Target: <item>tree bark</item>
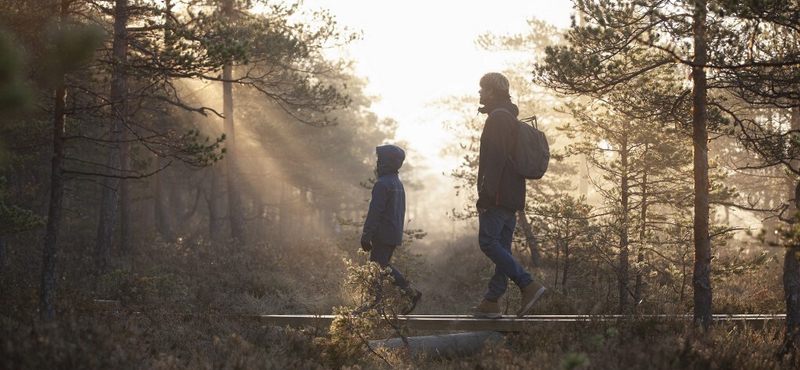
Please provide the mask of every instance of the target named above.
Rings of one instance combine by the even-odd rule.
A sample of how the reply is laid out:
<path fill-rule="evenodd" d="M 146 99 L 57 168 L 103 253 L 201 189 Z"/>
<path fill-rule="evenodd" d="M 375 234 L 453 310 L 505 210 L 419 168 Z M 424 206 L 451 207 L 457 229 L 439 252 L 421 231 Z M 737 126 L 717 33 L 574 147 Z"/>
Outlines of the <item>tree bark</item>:
<path fill-rule="evenodd" d="M 218 162 L 210 169 L 212 181 L 211 182 L 211 189 L 208 202 L 209 204 L 209 239 L 217 241 L 222 240 L 224 227 L 223 223 L 225 218 L 223 208 L 223 181 L 225 174 L 224 162 Z"/>
<path fill-rule="evenodd" d="M 285 179 L 282 183 L 278 213 L 279 211 L 278 220 L 278 238 L 280 241 L 282 247 L 289 243 L 290 235 L 290 231 L 292 212 L 290 208 L 290 194 L 289 186 Z"/>
<path fill-rule="evenodd" d="M 54 95 L 53 148 L 53 154 L 51 160 L 51 183 L 47 225 L 43 250 L 43 258 L 40 293 L 40 316 L 43 321 L 50 321 L 55 319 L 55 279 L 58 250 L 58 239 L 61 219 L 64 184 L 63 174 L 64 144 L 63 134 L 66 120 L 66 91 L 65 76 L 61 73 Z M 65 22 L 68 14 L 69 0 L 61 0 L 60 21 Z"/>
<path fill-rule="evenodd" d="M 171 242 L 175 239 L 172 215 L 168 206 L 169 202 L 169 193 L 167 190 L 167 177 L 169 176 L 167 171 L 161 171 L 155 175 L 155 208 L 155 228 L 164 239 Z M 157 162 L 157 167 L 161 168 L 165 165 L 166 159 L 162 157 L 158 157 Z"/>
<path fill-rule="evenodd" d="M 132 220 L 131 214 L 132 210 L 131 180 L 127 179 L 120 179 L 120 195 L 119 202 L 120 212 L 120 251 L 124 253 L 130 253 L 132 250 L 133 239 Z M 124 128 L 120 135 L 122 140 L 120 157 L 121 163 L 121 169 L 123 174 L 129 174 L 131 169 L 131 164 L 130 151 L 131 145 L 128 141 L 129 136 Z"/>
<path fill-rule="evenodd" d="M 578 195 L 588 198 L 589 183 L 588 176 L 589 178 L 588 168 L 588 164 L 585 153 L 584 154 L 579 155 L 579 166 Z"/>
<path fill-rule="evenodd" d="M 568 293 L 566 282 L 567 284 L 568 275 L 570 271 L 571 264 L 570 257 L 570 239 L 572 236 L 569 227 L 567 229 L 566 236 L 564 244 L 564 263 L 562 275 L 562 289 L 565 295 Z"/>
<path fill-rule="evenodd" d="M 780 353 L 783 355 L 795 350 L 795 344 L 800 337 L 800 246 L 796 240 L 790 240 L 785 254 L 784 261 L 783 281 L 786 306 L 786 328 L 784 344 Z M 800 182 L 797 182 L 796 186 L 790 190 L 790 195 L 795 201 L 789 202 L 791 214 L 795 223 L 792 227 L 798 227 L 798 209 L 800 209 Z M 800 126 L 800 107 L 793 107 L 791 114 L 791 122 L 792 130 L 797 130 Z M 797 164 L 795 160 L 791 164 L 794 169 L 797 169 Z"/>
<path fill-rule="evenodd" d="M 693 85 L 693 107 L 694 187 L 695 194 L 694 205 L 694 233 L 695 255 L 693 275 L 694 301 L 694 322 L 700 321 L 706 330 L 710 326 L 712 319 L 712 290 L 710 275 L 711 252 L 709 230 L 709 179 L 708 174 L 707 85 L 705 68 L 708 58 L 707 41 L 707 0 L 696 0 L 694 14 L 694 46 L 695 58 L 692 70 Z"/>
<path fill-rule="evenodd" d="M 800 246 L 795 245 L 791 245 L 787 247 L 784 260 L 784 269 L 783 280 L 786 305 L 786 330 L 783 348 L 781 354 L 796 350 L 795 346 L 800 336 Z M 800 187 L 800 182 L 797 186 Z"/>
<path fill-rule="evenodd" d="M 517 218 L 519 221 L 520 228 L 521 228 L 525 237 L 525 244 L 529 252 L 530 250 L 532 263 L 534 267 L 541 267 L 542 262 L 538 242 L 534 233 L 533 234 L 532 226 L 528 220 L 526 216 L 524 211 L 518 211 Z"/>
<path fill-rule="evenodd" d="M 787 212 L 790 216 L 794 216 L 800 207 L 797 205 L 800 204 L 800 194 L 796 191 L 798 190 L 797 183 L 797 176 L 790 175 L 786 177 L 787 192 L 790 199 L 794 201 L 787 202 L 788 206 Z M 791 138 L 794 140 L 800 140 L 800 135 L 797 133 L 800 128 L 800 106 L 796 106 L 791 109 L 790 117 L 791 133 L 792 131 Z M 800 169 L 800 159 L 792 159 L 789 163 L 792 170 L 796 170 Z"/>
<path fill-rule="evenodd" d="M 619 246 L 620 250 L 619 255 L 618 283 L 619 297 L 619 305 L 618 310 L 619 314 L 624 314 L 627 310 L 628 306 L 629 286 L 629 237 L 628 233 L 629 213 L 629 195 L 630 191 L 629 187 L 628 170 L 628 159 L 627 134 L 628 128 L 626 124 L 623 130 L 625 131 L 620 150 L 621 183 L 620 186 L 621 195 L 620 234 Z"/>
<path fill-rule="evenodd" d="M 555 249 L 556 253 L 555 258 L 555 270 L 554 275 L 553 290 L 554 290 L 558 287 L 559 261 L 560 256 L 561 244 L 563 239 L 560 234 L 559 230 L 555 244 Z"/>
<path fill-rule="evenodd" d="M 229 211 L 229 217 L 232 237 L 238 246 L 246 244 L 246 232 L 240 191 L 239 187 L 238 166 L 238 162 L 236 152 L 236 144 L 234 128 L 234 110 L 232 90 L 232 62 L 223 66 L 223 101 L 224 131 L 226 134 L 226 160 L 228 168 L 227 176 Z M 233 18 L 233 0 L 225 0 L 223 7 L 223 12 L 229 20 Z"/>
<path fill-rule="evenodd" d="M 171 178 L 169 171 L 160 171 L 155 174 L 154 184 L 155 188 L 154 202 L 154 213 L 155 229 L 163 239 L 169 242 L 175 241 L 176 237 L 173 219 L 173 214 L 169 206 L 171 198 L 171 188 L 167 188 Z M 171 0 L 166 0 L 164 10 L 164 22 L 170 22 L 172 16 L 172 4 Z M 169 165 L 167 158 L 161 155 L 156 155 L 156 169 L 165 168 Z M 164 32 L 164 42 L 170 39 L 172 33 L 169 27 L 165 27 Z M 173 113 L 176 111 L 173 107 L 168 107 L 166 112 Z M 158 121 L 160 125 L 166 126 L 165 121 Z"/>
<path fill-rule="evenodd" d="M 637 256 L 636 280 L 634 290 L 634 307 L 638 306 L 643 300 L 644 289 L 643 270 L 643 263 L 645 259 L 643 250 L 647 236 L 647 223 L 648 197 L 647 170 L 645 170 L 642 176 L 642 188 L 641 211 L 640 216 L 641 222 L 639 250 Z M 645 150 L 645 156 L 647 156 L 649 147 L 646 143 Z"/>
<path fill-rule="evenodd" d="M 110 97 L 112 110 L 111 131 L 112 142 L 109 148 L 107 165 L 110 171 L 110 176 L 105 179 L 102 196 L 97 237 L 95 248 L 95 255 L 97 268 L 100 274 L 105 273 L 112 248 L 117 214 L 118 194 L 120 181 L 118 177 L 121 164 L 121 146 L 120 141 L 124 129 L 126 88 L 125 66 L 127 62 L 127 34 L 128 0 L 116 0 L 115 8 L 114 37 L 112 49 L 112 55 L 115 63 L 112 72 Z"/>
<path fill-rule="evenodd" d="M 589 181 L 589 168 L 587 158 L 585 154 L 581 154 L 578 156 L 579 160 L 579 164 L 578 195 L 586 197 L 588 201 Z M 585 13 L 578 11 L 578 15 L 577 15 L 579 27 L 585 27 Z M 580 97 L 578 103 L 585 106 L 587 98 L 585 97 Z"/>

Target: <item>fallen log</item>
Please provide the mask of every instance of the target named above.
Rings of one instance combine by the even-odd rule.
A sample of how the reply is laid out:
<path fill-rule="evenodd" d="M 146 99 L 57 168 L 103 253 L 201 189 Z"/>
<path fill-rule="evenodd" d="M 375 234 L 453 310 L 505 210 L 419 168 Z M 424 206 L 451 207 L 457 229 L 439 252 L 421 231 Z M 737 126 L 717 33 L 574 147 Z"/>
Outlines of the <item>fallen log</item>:
<path fill-rule="evenodd" d="M 407 337 L 408 347 L 409 354 L 413 356 L 425 356 L 431 358 L 455 358 L 470 355 L 478 352 L 487 345 L 497 344 L 502 341 L 503 337 L 501 333 L 493 331 L 479 331 L 453 334 L 421 336 L 415 337 Z M 400 338 L 393 338 L 386 340 L 374 340 L 370 341 L 370 345 L 373 349 L 380 348 L 384 348 L 396 350 L 405 348 L 405 342 Z"/>

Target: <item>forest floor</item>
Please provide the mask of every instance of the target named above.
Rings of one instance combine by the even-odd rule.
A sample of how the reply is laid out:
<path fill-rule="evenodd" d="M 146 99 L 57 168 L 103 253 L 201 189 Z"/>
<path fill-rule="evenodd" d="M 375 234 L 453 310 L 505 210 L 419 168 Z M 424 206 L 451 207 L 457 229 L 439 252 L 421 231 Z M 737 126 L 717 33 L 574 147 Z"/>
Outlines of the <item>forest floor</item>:
<path fill-rule="evenodd" d="M 91 255 L 77 243 L 66 246 L 59 261 L 58 313 L 56 321 L 44 324 L 38 318 L 39 253 L 13 252 L 9 266 L 0 273 L 0 369 L 587 369 L 785 369 L 795 367 L 790 354 L 781 360 L 777 355 L 783 339 L 782 321 L 756 325 L 715 323 L 706 331 L 688 321 L 649 319 L 586 322 L 574 324 L 554 323 L 531 326 L 524 331 L 504 334 L 503 339 L 467 356 L 447 359 L 395 350 L 368 351 L 361 339 L 382 339 L 387 334 L 386 327 L 355 327 L 345 335 L 334 328 L 284 328 L 264 326 L 247 315 L 268 314 L 329 314 L 354 308 L 356 295 L 346 283 L 349 268 L 364 263 L 365 256 L 348 247 L 316 240 L 296 243 L 290 249 L 263 244 L 239 249 L 230 245 L 200 242 L 150 243 L 125 256 L 117 256 L 113 270 L 98 277 L 92 270 Z M 397 263 L 425 294 L 414 314 L 465 314 L 479 301 L 492 266 L 477 248 L 467 246 L 430 258 L 406 252 L 397 255 Z M 744 276 L 735 276 L 715 282 L 715 313 L 783 313 L 779 263 L 775 260 Z M 550 290 L 534 308 L 533 314 L 612 313 L 616 300 L 609 295 L 615 288 L 612 283 L 585 281 L 588 274 L 577 274 L 575 284 Z M 639 313 L 691 313 L 691 298 L 680 299 L 680 288 L 651 289 L 649 303 L 638 305 Z M 519 293 L 510 288 L 503 306 L 510 311 L 515 310 Z M 110 310 L 97 309 L 96 299 L 110 299 L 121 303 Z M 539 280 L 551 281 L 552 266 L 534 273 Z M 407 337 L 435 333 L 402 331 Z"/>

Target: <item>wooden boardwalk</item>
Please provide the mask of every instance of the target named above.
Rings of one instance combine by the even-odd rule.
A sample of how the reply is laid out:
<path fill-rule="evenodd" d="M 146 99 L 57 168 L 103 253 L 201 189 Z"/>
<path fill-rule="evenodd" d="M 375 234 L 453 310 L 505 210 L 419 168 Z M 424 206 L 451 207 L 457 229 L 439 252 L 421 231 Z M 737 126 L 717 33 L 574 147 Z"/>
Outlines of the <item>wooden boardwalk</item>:
<path fill-rule="evenodd" d="M 496 319 L 478 318 L 468 315 L 410 315 L 398 317 L 410 330 L 451 331 L 494 331 L 505 332 L 522 331 L 535 325 L 547 323 L 572 323 L 627 320 L 671 319 L 678 320 L 692 320 L 692 315 L 543 315 L 529 315 L 521 318 L 511 315 L 506 315 Z M 263 325 L 301 327 L 309 326 L 322 327 L 329 327 L 335 316 L 331 315 L 254 315 Z M 770 321 L 785 320 L 785 314 L 713 314 L 714 321 L 725 322 L 735 322 L 764 323 Z"/>

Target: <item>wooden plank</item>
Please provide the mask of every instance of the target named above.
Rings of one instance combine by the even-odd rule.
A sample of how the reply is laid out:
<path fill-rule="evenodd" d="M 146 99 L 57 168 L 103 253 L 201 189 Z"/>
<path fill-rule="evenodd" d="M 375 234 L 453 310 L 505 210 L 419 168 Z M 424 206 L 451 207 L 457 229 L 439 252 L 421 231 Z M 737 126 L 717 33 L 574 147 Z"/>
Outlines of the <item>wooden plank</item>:
<path fill-rule="evenodd" d="M 505 315 L 498 319 L 479 318 L 469 315 L 410 315 L 397 318 L 411 330 L 454 331 L 499 331 L 506 332 L 521 331 L 532 325 L 544 323 L 567 323 L 646 319 L 669 319 L 692 320 L 692 315 L 640 315 L 636 316 L 622 315 L 532 315 L 521 318 L 511 315 Z M 306 326 L 329 327 L 335 316 L 331 315 L 257 315 L 259 321 L 265 325 L 301 327 Z M 715 321 L 736 322 L 761 322 L 773 320 L 785 320 L 785 314 L 740 314 L 736 315 L 722 314 L 713 315 Z"/>

